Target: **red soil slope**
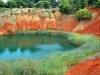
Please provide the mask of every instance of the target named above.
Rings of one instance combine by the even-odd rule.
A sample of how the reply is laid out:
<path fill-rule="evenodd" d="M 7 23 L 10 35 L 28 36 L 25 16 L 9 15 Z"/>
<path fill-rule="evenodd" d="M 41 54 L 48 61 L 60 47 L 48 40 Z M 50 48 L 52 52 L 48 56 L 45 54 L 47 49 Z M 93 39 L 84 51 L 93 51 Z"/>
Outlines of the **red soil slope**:
<path fill-rule="evenodd" d="M 100 75 L 100 58 L 96 58 L 98 59 L 91 60 L 84 62 L 81 63 L 76 65 L 77 66 L 73 66 L 75 67 L 66 74 L 64 75 Z"/>
<path fill-rule="evenodd" d="M 77 32 L 79 33 L 86 34 L 86 33 L 95 35 L 100 37 L 100 19 L 98 19 L 96 20 L 85 28 L 82 30 Z"/>
<path fill-rule="evenodd" d="M 74 66 L 72 70 L 68 71 L 65 75 L 100 75 L 100 58 L 96 58 L 96 59 L 83 62 L 78 64 Z M 100 37 L 100 17 L 99 19 L 100 13 L 100 8 L 92 9 L 93 8 L 88 8 L 90 11 L 98 13 L 98 15 L 94 20 L 94 21 L 89 24 L 84 28 L 81 30 L 75 31 L 82 34 L 92 34 Z"/>
<path fill-rule="evenodd" d="M 89 7 L 88 10 L 93 11 L 91 12 L 95 12 L 99 15 L 96 16 L 98 16 L 93 22 L 88 25 L 82 30 L 76 31 L 77 32 L 83 34 L 92 34 L 100 37 L 100 8 L 96 8 L 94 9 Z"/>

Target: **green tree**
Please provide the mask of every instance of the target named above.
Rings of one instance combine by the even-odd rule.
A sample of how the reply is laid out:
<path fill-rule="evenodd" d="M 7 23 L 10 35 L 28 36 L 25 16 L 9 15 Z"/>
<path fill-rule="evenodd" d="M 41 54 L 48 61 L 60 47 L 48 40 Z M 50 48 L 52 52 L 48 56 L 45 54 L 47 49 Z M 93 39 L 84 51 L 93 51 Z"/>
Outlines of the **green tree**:
<path fill-rule="evenodd" d="M 81 9 L 75 13 L 76 18 L 80 21 L 81 20 L 87 20 L 85 19 L 90 20 L 92 17 L 92 12 L 91 12 L 85 8 L 83 9 Z"/>
<path fill-rule="evenodd" d="M 57 0 L 49 0 L 51 6 L 54 8 L 57 6 L 58 6 L 58 2 L 55 1 Z"/>
<path fill-rule="evenodd" d="M 16 0 L 17 7 L 21 6 L 26 7 L 27 7 L 27 6 L 26 2 L 25 2 L 21 0 Z"/>
<path fill-rule="evenodd" d="M 100 0 L 98 0 L 96 3 L 96 7 L 99 7 L 100 9 Z"/>
<path fill-rule="evenodd" d="M 43 8 L 44 6 L 43 2 L 41 1 L 37 1 L 39 2 L 35 3 L 35 7 L 39 8 Z"/>
<path fill-rule="evenodd" d="M 76 9 L 77 10 L 82 9 L 88 6 L 88 0 L 74 0 L 74 3 L 73 1 L 74 6 Z"/>
<path fill-rule="evenodd" d="M 65 14 L 67 14 L 71 13 L 71 6 L 68 0 L 67 0 L 63 3 L 62 3 L 59 5 L 60 11 L 61 12 Z"/>
<path fill-rule="evenodd" d="M 95 5 L 98 0 L 88 0 L 88 5 L 92 6 Z"/>
<path fill-rule="evenodd" d="M 12 1 L 8 1 L 6 7 L 8 8 L 12 8 L 16 7 L 16 3 Z"/>
<path fill-rule="evenodd" d="M 3 7 L 5 7 L 5 3 L 1 0 L 0 1 L 0 8 Z"/>
<path fill-rule="evenodd" d="M 50 6 L 50 2 L 48 1 L 44 1 L 44 8 L 49 8 Z"/>
<path fill-rule="evenodd" d="M 34 2 L 28 2 L 27 5 L 29 8 L 32 8 L 34 4 L 32 3 Z"/>

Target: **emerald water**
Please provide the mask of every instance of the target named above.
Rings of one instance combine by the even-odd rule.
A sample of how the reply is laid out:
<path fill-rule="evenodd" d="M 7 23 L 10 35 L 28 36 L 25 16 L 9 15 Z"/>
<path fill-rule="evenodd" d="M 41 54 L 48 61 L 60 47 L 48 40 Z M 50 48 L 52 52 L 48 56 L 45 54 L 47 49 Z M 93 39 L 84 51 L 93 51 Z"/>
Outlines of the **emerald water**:
<path fill-rule="evenodd" d="M 77 46 L 74 45 L 68 42 L 66 38 L 54 36 L 38 35 L 18 35 L 20 36 L 16 35 L 17 36 L 13 35 L 9 35 L 11 36 L 0 36 L 0 60 L 7 60 L 18 59 L 29 58 L 36 59 L 48 56 L 48 55 L 56 53 L 68 51 L 73 49 L 77 47 Z"/>

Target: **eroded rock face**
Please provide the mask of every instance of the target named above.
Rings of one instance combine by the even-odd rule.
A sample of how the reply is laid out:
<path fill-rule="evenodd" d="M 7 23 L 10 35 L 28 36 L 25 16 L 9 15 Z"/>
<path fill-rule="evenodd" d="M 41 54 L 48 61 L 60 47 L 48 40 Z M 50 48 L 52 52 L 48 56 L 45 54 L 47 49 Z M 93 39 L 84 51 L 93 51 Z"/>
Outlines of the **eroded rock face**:
<path fill-rule="evenodd" d="M 71 70 L 67 73 L 64 75 L 100 75 L 100 58 L 95 58 L 97 59 L 86 61 L 87 62 L 83 62 L 79 64 L 78 64 L 75 66 L 74 66 L 72 70 Z"/>
<path fill-rule="evenodd" d="M 5 35 L 12 34 L 16 33 L 18 29 L 17 26 L 16 20 L 16 16 L 6 16 L 1 18 L 3 22 L 3 24 L 0 29 L 0 35 Z"/>
<path fill-rule="evenodd" d="M 89 8 L 88 9 L 93 12 L 93 19 L 90 21 L 80 21 L 80 22 L 75 19 L 73 15 L 66 15 L 62 14 L 57 11 L 55 14 L 55 17 L 52 13 L 50 17 L 47 13 L 41 12 L 40 11 L 36 14 L 18 14 L 10 16 L 6 16 L 0 17 L 0 35 L 13 34 L 17 32 L 19 30 L 46 30 L 50 29 L 55 30 L 69 32 L 74 32 L 83 33 L 81 34 L 86 33 L 91 33 L 97 36 L 100 36 L 100 28 L 99 24 L 100 26 L 99 17 L 99 11 L 100 9 L 99 8 L 95 9 Z M 95 12 L 96 11 L 98 12 Z"/>

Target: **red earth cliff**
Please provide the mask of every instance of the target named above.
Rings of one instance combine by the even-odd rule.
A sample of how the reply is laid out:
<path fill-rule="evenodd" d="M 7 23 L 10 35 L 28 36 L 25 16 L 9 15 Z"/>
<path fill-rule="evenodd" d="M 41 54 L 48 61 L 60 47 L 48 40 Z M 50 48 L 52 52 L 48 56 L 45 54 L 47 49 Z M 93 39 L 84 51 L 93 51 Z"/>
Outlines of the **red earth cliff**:
<path fill-rule="evenodd" d="M 43 30 L 44 28 L 44 30 L 48 29 L 57 30 L 63 31 L 72 32 L 72 31 L 77 24 L 78 22 L 74 19 L 67 19 L 67 21 L 65 21 L 61 20 L 60 23 L 59 28 L 58 26 L 58 22 L 54 17 L 50 19 L 49 18 L 43 19 L 39 18 L 38 15 L 26 15 L 28 14 L 20 15 L 21 14 L 17 15 L 16 16 L 17 21 L 16 24 L 12 24 L 10 23 L 11 19 L 5 22 L 1 28 L 0 29 L 0 35 L 4 35 L 9 34 L 9 29 L 10 31 L 12 27 L 14 31 L 15 29 L 15 31 L 11 33 L 16 33 L 16 30 Z"/>
<path fill-rule="evenodd" d="M 76 32 L 84 34 L 88 33 L 89 34 L 93 34 L 97 36 L 100 36 L 100 24 L 99 20 L 100 22 L 99 17 L 100 13 L 99 10 L 100 10 L 99 8 L 93 9 L 89 7 L 88 9 L 94 13 L 93 18 L 91 21 L 82 21 L 78 22 L 77 19 L 76 21 L 73 15 L 63 15 L 60 13 L 59 12 L 55 13 L 55 16 L 52 15 L 50 19 L 46 14 L 46 16 L 40 12 L 38 13 L 40 14 L 19 14 L 12 16 L 7 16 L 6 18 L 6 16 L 1 18 L 2 22 L 4 20 L 6 21 L 2 24 L 4 25 L 0 25 L 0 35 L 13 34 L 17 32 L 19 30 L 47 30 L 49 29 L 62 31 L 71 32 Z M 14 22 L 16 19 L 16 23 L 11 23 L 12 20 L 13 22 L 13 16 L 14 18 L 15 19 Z M 60 16 L 57 16 L 58 15 Z M 8 19 L 10 20 L 7 20 Z"/>

